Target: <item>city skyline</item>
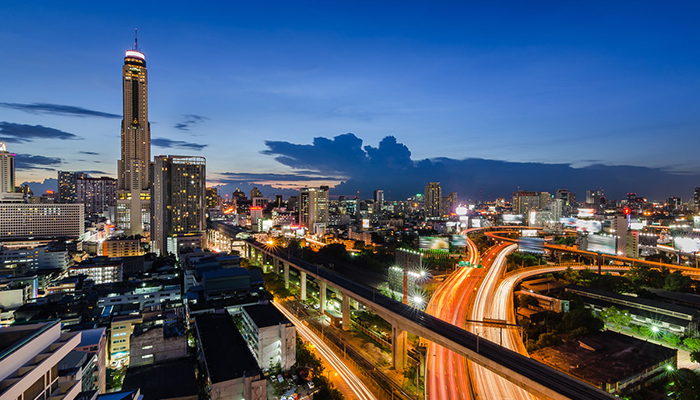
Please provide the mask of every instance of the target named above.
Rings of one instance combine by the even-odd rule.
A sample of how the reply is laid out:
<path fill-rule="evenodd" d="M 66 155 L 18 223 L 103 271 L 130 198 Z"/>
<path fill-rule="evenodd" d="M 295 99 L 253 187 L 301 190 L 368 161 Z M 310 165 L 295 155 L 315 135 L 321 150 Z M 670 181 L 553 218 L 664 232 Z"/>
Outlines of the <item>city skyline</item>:
<path fill-rule="evenodd" d="M 566 5 L 544 7 L 456 5 L 377 7 L 372 15 L 342 6 L 316 5 L 314 13 L 280 6 L 268 15 L 253 7 L 223 8 L 219 17 L 204 9 L 187 15 L 179 4 L 168 11 L 147 7 L 140 18 L 107 20 L 113 10 L 110 5 L 87 12 L 79 6 L 54 9 L 48 4 L 39 12 L 17 4 L 0 6 L 5 13 L 17 17 L 0 31 L 12 52 L 20 56 L 3 72 L 14 77 L 0 100 L 0 138 L 17 154 L 18 182 L 55 178 L 56 170 L 79 171 L 115 177 L 118 156 L 119 83 L 115 78 L 114 63 L 129 46 L 133 27 L 139 27 L 154 81 L 150 96 L 153 153 L 203 155 L 208 159 L 209 184 L 249 182 L 272 194 L 270 186 L 343 184 L 330 191 L 335 195 L 384 189 L 391 201 L 419 191 L 430 181 L 442 181 L 444 189 L 472 199 L 503 197 L 516 189 L 554 191 L 559 186 L 578 191 L 602 187 L 615 198 L 614 190 L 633 191 L 658 200 L 671 196 L 690 197 L 697 180 L 697 162 L 692 151 L 697 136 L 696 55 L 682 52 L 696 37 L 686 9 L 641 4 L 633 9 L 621 6 L 582 10 Z M 58 44 L 75 42 L 80 36 L 80 50 L 63 50 Z M 387 172 L 386 180 L 369 180 L 379 168 Z M 340 15 L 358 23 L 329 24 Z M 392 179 L 411 171 L 410 182 Z M 282 18 L 286 11 L 299 18 Z M 612 165 L 630 165 L 636 168 L 616 168 Z"/>

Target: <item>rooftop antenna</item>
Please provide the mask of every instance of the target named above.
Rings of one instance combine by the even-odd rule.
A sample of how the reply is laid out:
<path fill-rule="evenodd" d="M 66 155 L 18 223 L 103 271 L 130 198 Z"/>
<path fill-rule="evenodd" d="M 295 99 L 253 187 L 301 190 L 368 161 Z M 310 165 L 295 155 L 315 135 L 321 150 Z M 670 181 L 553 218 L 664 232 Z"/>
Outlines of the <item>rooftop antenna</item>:
<path fill-rule="evenodd" d="M 137 32 L 137 28 L 135 28 L 135 37 L 134 50 L 138 51 L 138 45 Z"/>

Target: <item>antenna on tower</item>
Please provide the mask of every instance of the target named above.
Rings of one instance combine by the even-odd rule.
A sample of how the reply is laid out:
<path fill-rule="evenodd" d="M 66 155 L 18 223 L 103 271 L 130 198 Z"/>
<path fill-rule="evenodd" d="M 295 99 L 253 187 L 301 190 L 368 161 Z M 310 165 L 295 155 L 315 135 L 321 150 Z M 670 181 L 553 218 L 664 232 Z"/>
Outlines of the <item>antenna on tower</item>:
<path fill-rule="evenodd" d="M 134 50 L 138 50 L 138 45 L 137 32 L 137 28 L 135 28 L 135 37 Z"/>

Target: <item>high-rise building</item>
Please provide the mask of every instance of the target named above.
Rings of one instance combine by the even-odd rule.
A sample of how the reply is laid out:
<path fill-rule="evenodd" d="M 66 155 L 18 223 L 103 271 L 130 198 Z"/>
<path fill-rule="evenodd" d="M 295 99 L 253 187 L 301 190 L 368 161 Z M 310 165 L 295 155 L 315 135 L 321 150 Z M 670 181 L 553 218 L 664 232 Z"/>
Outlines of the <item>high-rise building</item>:
<path fill-rule="evenodd" d="M 442 215 L 449 215 L 455 212 L 459 201 L 457 192 L 452 192 L 448 195 L 443 197 L 441 207 L 442 205 Z"/>
<path fill-rule="evenodd" d="M 547 192 L 516 191 L 518 192 L 513 192 L 513 200 L 512 204 L 514 213 L 522 215 L 527 219 L 530 210 L 544 210 L 553 197 Z"/>
<path fill-rule="evenodd" d="M 220 205 L 220 199 L 218 193 L 218 189 L 214 187 L 210 187 L 212 188 L 206 188 L 206 207 L 207 209 L 218 208 Z"/>
<path fill-rule="evenodd" d="M 15 172 L 14 154 L 8 152 L 5 143 L 0 142 L 0 193 L 13 193 L 15 185 L 14 179 L 15 177 Z"/>
<path fill-rule="evenodd" d="M 0 360 L 0 384 L 2 388 L 2 399 L 53 399 L 74 400 L 81 391 L 81 383 L 79 379 L 69 379 L 59 382 L 59 370 L 61 362 L 81 341 L 81 332 L 62 333 L 60 320 L 36 324 L 11 326 L 3 328 L 0 332 L 0 340 L 3 344 L 4 350 L 3 356 Z"/>
<path fill-rule="evenodd" d="M 133 49 L 126 51 L 122 70 L 123 84 L 123 119 L 121 125 L 121 158 L 118 163 L 117 226 L 128 234 L 140 234 L 147 229 L 150 222 L 150 182 L 149 171 L 151 138 L 150 133 L 150 124 L 148 118 L 148 87 L 146 63 L 144 54 L 138 50 L 137 42 Z"/>
<path fill-rule="evenodd" d="M 375 190 L 374 193 L 374 200 L 376 204 L 377 202 L 380 206 L 384 204 L 384 191 L 382 190 Z"/>
<path fill-rule="evenodd" d="M 700 211 L 700 187 L 695 187 L 693 201 L 695 208 L 696 213 L 699 209 Z"/>
<path fill-rule="evenodd" d="M 256 187 L 251 188 L 250 197 L 252 199 L 258 197 L 263 197 L 263 195 L 261 191 Z"/>
<path fill-rule="evenodd" d="M 64 204 L 73 204 L 78 202 L 77 197 L 77 179 L 85 179 L 89 178 L 89 174 L 82 172 L 58 171 L 58 202 Z"/>
<path fill-rule="evenodd" d="M 8 152 L 5 143 L 0 142 L 0 202 L 20 202 L 23 198 L 23 193 L 15 193 L 15 154 Z"/>
<path fill-rule="evenodd" d="M 93 219 L 100 216 L 109 218 L 110 207 L 116 207 L 117 185 L 117 180 L 109 177 L 103 177 L 99 178 L 79 178 L 76 182 L 76 202 L 84 204 L 86 217 Z"/>
<path fill-rule="evenodd" d="M 425 190 L 425 195 L 424 199 L 425 203 L 425 214 L 427 218 L 434 217 L 440 217 L 442 213 L 442 209 L 441 205 L 442 199 L 442 194 L 441 187 L 439 182 L 431 182 L 426 185 Z"/>
<path fill-rule="evenodd" d="M 167 245 L 169 237 L 185 234 L 200 233 L 205 231 L 206 227 L 205 223 L 206 161 L 204 157 L 194 156 L 157 156 L 154 161 L 153 208 L 152 240 L 153 244 L 153 250 L 167 255 L 168 249 Z"/>
<path fill-rule="evenodd" d="M 305 227 L 313 232 L 319 230 L 324 230 L 328 223 L 329 215 L 329 196 L 329 186 L 321 186 L 318 188 L 310 188 L 306 187 L 300 189 L 299 204 L 299 221 L 300 225 Z"/>

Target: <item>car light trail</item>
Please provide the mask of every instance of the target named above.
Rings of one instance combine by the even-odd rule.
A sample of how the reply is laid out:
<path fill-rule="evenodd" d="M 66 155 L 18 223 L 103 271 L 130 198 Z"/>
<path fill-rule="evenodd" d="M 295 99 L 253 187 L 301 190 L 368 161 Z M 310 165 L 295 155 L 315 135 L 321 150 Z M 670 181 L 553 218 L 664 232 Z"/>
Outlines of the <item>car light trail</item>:
<path fill-rule="evenodd" d="M 291 313 L 278 303 L 273 302 L 273 305 L 283 313 L 295 326 L 301 337 L 314 345 L 316 351 L 337 371 L 340 376 L 348 385 L 357 399 L 366 400 L 376 400 L 376 398 L 372 393 L 364 384 L 324 342 L 312 331 Z"/>

